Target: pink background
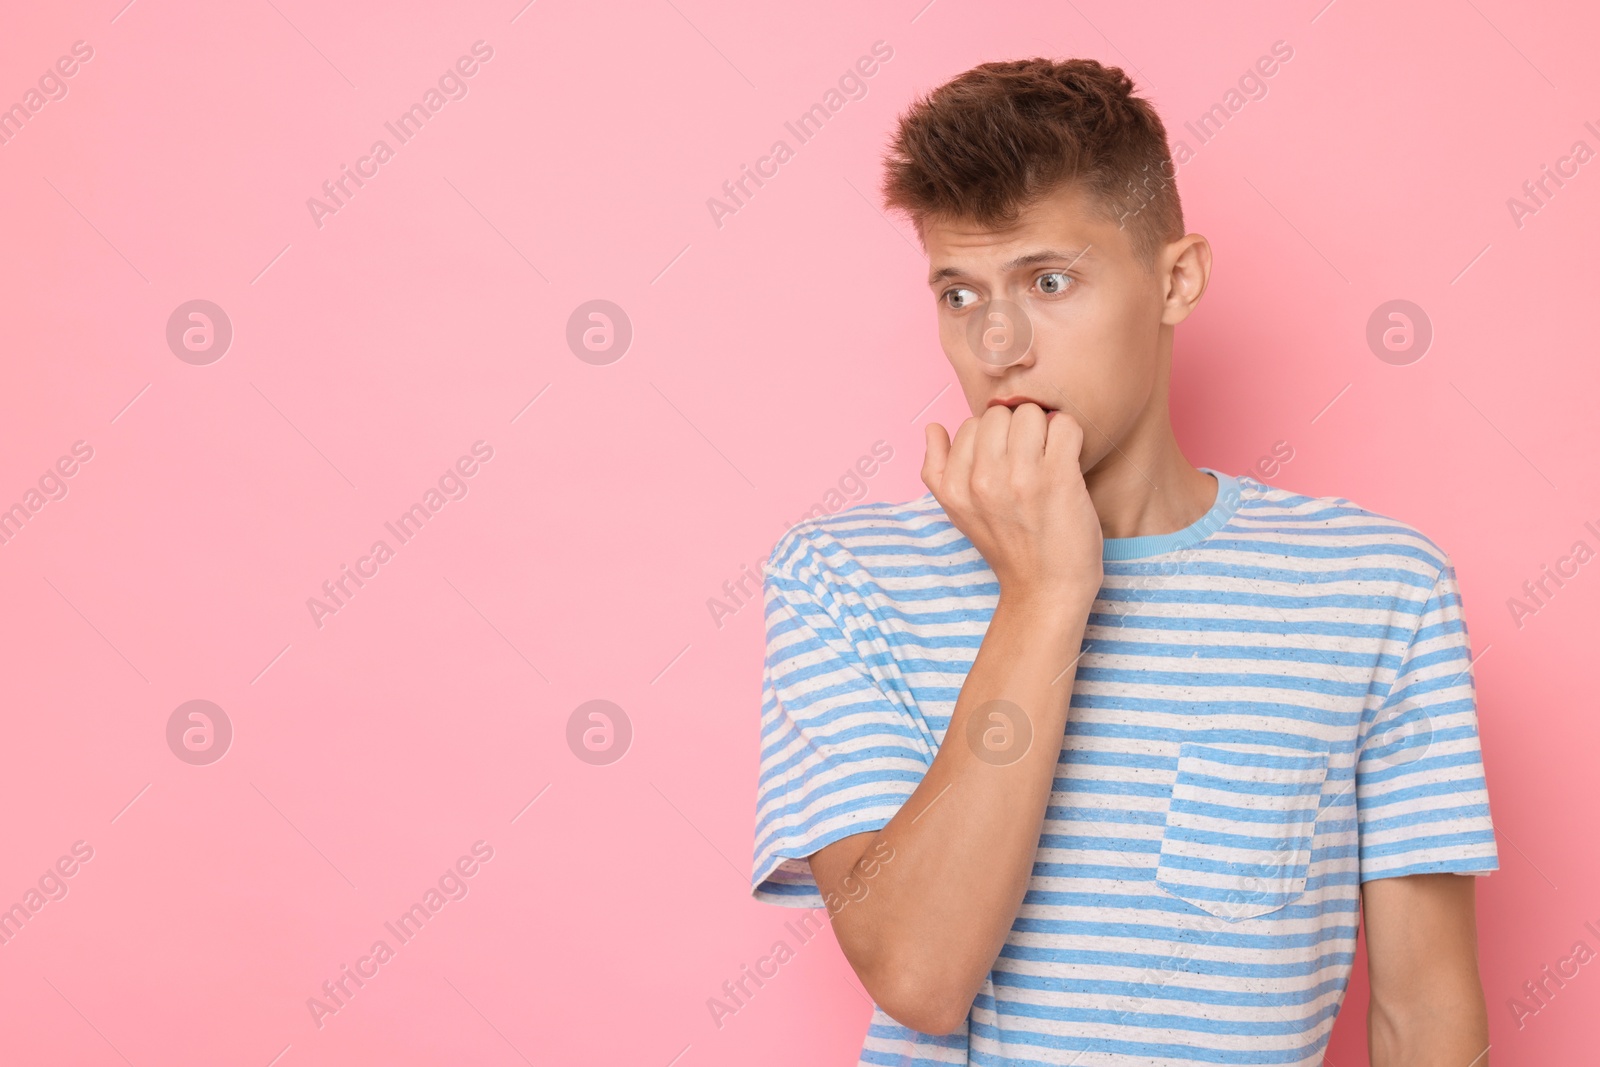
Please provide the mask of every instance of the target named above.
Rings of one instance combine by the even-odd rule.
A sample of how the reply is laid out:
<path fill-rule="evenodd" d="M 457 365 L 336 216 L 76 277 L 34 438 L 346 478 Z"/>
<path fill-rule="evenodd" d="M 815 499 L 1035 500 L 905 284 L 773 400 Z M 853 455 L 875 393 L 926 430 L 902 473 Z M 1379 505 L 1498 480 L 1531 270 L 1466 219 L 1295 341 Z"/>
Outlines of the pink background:
<path fill-rule="evenodd" d="M 1497 1065 L 1571 1063 L 1590 1053 L 1600 965 L 1588 965 L 1520 1028 L 1507 1002 L 1600 924 L 1593 673 L 1600 563 L 1589 564 L 1519 628 L 1506 602 L 1599 522 L 1592 317 L 1600 162 L 1590 162 L 1519 228 L 1506 202 L 1600 123 L 1594 16 L 1570 5 L 1303 3 L 751 5 L 710 0 L 352 5 L 107 0 L 10 14 L 0 46 L 0 103 L 19 100 L 80 39 L 94 54 L 0 151 L 6 222 L 0 506 L 15 504 L 80 439 L 94 454 L 0 551 L 5 748 L 0 905 L 18 900 L 79 840 L 94 854 L 0 951 L 0 1061 L 18 1064 L 854 1064 L 870 1007 L 829 933 L 811 943 L 720 1029 L 705 1005 L 799 915 L 748 898 L 762 629 L 759 605 L 714 623 L 707 601 L 766 557 L 776 537 L 881 439 L 894 448 L 859 500 L 919 496 L 923 422 L 968 416 L 937 342 L 923 262 L 907 227 L 874 209 L 881 145 L 911 97 L 986 59 L 1081 55 L 1128 67 L 1178 138 L 1280 39 L 1294 55 L 1178 174 L 1188 223 L 1217 249 L 1212 289 L 1177 337 L 1175 418 L 1190 460 L 1242 474 L 1284 441 L 1294 457 L 1267 481 L 1311 494 L 1337 494 L 1418 525 L 1454 556 L 1468 608 L 1501 870 L 1480 884 L 1481 953 Z M 305 604 L 480 439 L 494 457 L 320 629 Z M 494 857 L 320 1029 L 305 1004 L 480 839 Z M 356 159 L 478 39 L 494 56 L 319 229 L 305 202 Z M 1397 297 L 1422 306 L 1436 334 L 1420 361 L 1393 366 L 1367 348 L 1368 315 Z M 194 767 L 167 748 L 168 716 L 194 698 L 219 704 L 236 733 L 221 761 Z M 193 366 L 167 348 L 167 317 L 196 297 L 221 305 L 235 330 L 223 359 Z M 568 316 L 594 298 L 623 307 L 635 333 L 623 359 L 593 366 L 566 346 Z M 619 704 L 634 728 L 624 759 L 590 766 L 567 746 L 568 716 L 592 698 Z M 894 55 L 809 144 L 784 130 L 880 39 Z M 797 153 L 720 229 L 705 202 L 782 136 Z M 1329 1053 L 1336 1067 L 1365 1063 L 1363 956 Z"/>

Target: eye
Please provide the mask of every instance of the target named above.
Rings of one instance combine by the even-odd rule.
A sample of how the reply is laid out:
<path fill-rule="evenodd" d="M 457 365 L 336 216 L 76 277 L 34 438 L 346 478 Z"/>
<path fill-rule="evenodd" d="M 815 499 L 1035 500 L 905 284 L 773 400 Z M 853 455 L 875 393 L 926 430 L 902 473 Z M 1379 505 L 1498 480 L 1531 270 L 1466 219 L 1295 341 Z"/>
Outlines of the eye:
<path fill-rule="evenodd" d="M 1069 274 L 1065 272 L 1048 272 L 1043 274 L 1035 281 L 1044 295 L 1058 295 L 1064 292 L 1072 285 L 1073 281 Z"/>
<path fill-rule="evenodd" d="M 962 310 L 978 301 L 978 294 L 970 289 L 959 287 L 947 290 L 940 298 L 951 310 Z M 961 299 L 964 294 L 965 299 Z"/>

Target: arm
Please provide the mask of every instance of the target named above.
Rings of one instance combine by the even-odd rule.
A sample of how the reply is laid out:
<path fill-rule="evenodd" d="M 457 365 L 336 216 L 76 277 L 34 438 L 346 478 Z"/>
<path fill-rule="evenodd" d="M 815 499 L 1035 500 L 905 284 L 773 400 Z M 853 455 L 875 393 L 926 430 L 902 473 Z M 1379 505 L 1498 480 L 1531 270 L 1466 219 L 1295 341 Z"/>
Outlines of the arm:
<path fill-rule="evenodd" d="M 902 1024 L 925 1033 L 946 1034 L 961 1026 L 1017 915 L 1029 882 L 1058 762 L 1087 615 L 1100 585 L 1101 533 L 1077 465 L 1082 431 L 1059 414 L 1047 426 L 1040 408 L 1014 415 L 999 406 L 961 426 L 947 468 L 939 446 L 943 428 L 930 427 L 930 451 L 923 477 L 953 520 L 972 539 L 1001 579 L 998 605 L 953 710 L 944 741 L 917 789 L 882 830 L 841 839 L 810 856 L 811 870 L 825 898 L 844 897 L 850 902 L 833 916 L 833 928 L 844 954 L 875 1001 Z M 1004 699 L 1019 722 L 1007 723 L 984 704 Z M 1014 477 L 1005 470 L 1007 429 L 1014 433 L 1011 457 L 1024 472 Z M 990 746 L 969 742 L 969 728 L 976 716 Z M 893 856 L 893 863 L 875 864 L 868 853 Z"/>
<path fill-rule="evenodd" d="M 1475 877 L 1443 872 L 1375 879 L 1362 885 L 1362 910 L 1366 933 L 1370 995 L 1368 1022 L 1369 1057 L 1373 1067 L 1488 1067 L 1488 1029 L 1486 1007 L 1478 971 L 1474 907 Z"/>
<path fill-rule="evenodd" d="M 1031 874 L 1063 738 L 1075 666 L 1062 671 L 1078 653 L 1088 608 L 1070 613 L 1006 601 L 1003 596 L 961 691 L 945 739 L 919 787 L 882 831 L 854 835 L 828 845 L 809 858 L 813 874 L 825 897 L 836 895 L 851 902 L 834 916 L 832 925 L 842 950 L 873 999 L 900 1023 L 926 1033 L 947 1034 L 961 1025 L 1019 910 Z M 967 725 L 977 707 L 999 697 L 1028 710 L 1033 735 L 1025 755 L 1007 766 L 984 762 L 967 742 Z M 891 847 L 894 862 L 878 866 L 861 863 L 869 852 L 880 854 Z"/>

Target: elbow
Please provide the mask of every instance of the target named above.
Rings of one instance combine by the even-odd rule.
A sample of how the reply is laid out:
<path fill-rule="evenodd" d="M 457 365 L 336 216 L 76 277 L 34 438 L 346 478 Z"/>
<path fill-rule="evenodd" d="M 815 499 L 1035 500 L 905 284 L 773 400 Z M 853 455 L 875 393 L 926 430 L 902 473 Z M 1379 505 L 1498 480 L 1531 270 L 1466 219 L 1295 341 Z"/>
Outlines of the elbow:
<path fill-rule="evenodd" d="M 924 939 L 889 939 L 880 934 L 863 938 L 855 931 L 835 925 L 835 932 L 844 955 L 877 1007 L 897 1023 L 926 1035 L 946 1036 L 964 1028 L 976 996 L 988 975 L 989 965 L 962 964 L 948 946 L 936 947 Z"/>
<path fill-rule="evenodd" d="M 911 979 L 901 975 L 898 980 L 876 982 L 869 990 L 878 1006 L 895 1021 L 911 1029 L 933 1036 L 944 1036 L 960 1030 L 967 1021 L 974 997 L 970 990 L 964 990 L 961 984 L 947 978 L 931 979 Z"/>

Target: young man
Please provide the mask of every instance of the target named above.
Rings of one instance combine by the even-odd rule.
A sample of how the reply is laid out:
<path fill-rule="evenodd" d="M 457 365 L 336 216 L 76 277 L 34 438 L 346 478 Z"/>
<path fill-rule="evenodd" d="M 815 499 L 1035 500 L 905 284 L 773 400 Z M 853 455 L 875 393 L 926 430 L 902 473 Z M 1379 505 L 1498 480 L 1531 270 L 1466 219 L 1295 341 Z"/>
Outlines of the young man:
<path fill-rule="evenodd" d="M 1470 652 L 1454 570 L 1446 553 L 1416 529 L 1336 497 L 1314 498 L 1189 463 L 1173 437 L 1167 396 L 1174 331 L 1204 295 L 1212 262 L 1206 238 L 1185 233 L 1163 124 L 1121 71 L 1094 62 L 1033 60 L 979 65 L 920 100 L 901 119 L 883 183 L 888 206 L 910 214 L 927 252 L 942 344 L 973 412 L 951 439 L 939 424 L 926 427 L 925 495 L 905 503 L 871 503 L 801 522 L 781 537 L 764 569 L 767 636 L 753 885 L 758 900 L 828 910 L 839 945 L 876 1003 L 861 1064 L 1319 1064 L 1343 996 L 1364 917 L 1370 976 L 1369 1040 L 1374 1067 L 1483 1067 L 1489 1038 L 1474 944 L 1473 877 L 1498 868 L 1479 746 Z"/>

